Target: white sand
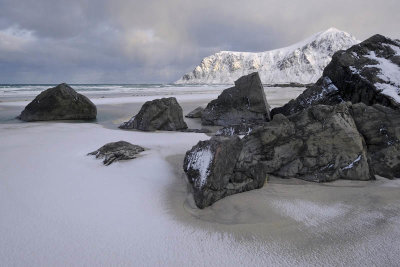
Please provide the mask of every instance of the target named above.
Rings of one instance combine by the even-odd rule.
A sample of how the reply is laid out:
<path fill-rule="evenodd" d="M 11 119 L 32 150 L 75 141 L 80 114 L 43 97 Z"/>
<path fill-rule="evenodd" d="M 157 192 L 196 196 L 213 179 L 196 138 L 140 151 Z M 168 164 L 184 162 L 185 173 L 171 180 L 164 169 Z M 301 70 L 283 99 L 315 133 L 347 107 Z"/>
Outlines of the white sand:
<path fill-rule="evenodd" d="M 163 132 L 147 133 L 112 129 L 114 124 L 100 125 L 105 121 L 116 121 L 127 105 L 99 105 L 99 111 L 105 119 L 96 123 L 20 123 L 12 120 L 0 125 L 0 266 L 230 266 L 395 266 L 400 264 L 400 182 L 381 178 L 373 182 L 341 181 L 323 185 L 293 179 L 285 180 L 274 178 L 261 189 L 228 197 L 203 210 L 195 208 L 184 178 L 182 167 L 184 153 L 200 140 L 209 139 L 205 134 Z M 85 155 L 108 142 L 123 140 L 148 148 L 141 157 L 131 161 L 117 162 L 105 168 L 101 161 Z M 181 103 L 185 111 L 204 102 L 192 101 Z M 135 104 L 132 109 L 137 109 L 139 105 Z"/>

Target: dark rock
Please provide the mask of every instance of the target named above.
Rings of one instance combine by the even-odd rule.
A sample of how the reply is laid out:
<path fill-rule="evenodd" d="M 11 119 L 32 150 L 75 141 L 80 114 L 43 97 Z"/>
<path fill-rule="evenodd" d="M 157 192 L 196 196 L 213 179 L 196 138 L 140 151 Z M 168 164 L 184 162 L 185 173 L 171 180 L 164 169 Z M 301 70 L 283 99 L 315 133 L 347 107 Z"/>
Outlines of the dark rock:
<path fill-rule="evenodd" d="M 63 83 L 55 87 L 46 90 L 40 93 L 32 102 L 27 105 L 18 118 L 24 121 L 38 121 L 61 120 L 91 120 L 96 119 L 97 111 L 96 106 L 85 96 L 78 93 L 68 85 Z"/>
<path fill-rule="evenodd" d="M 320 105 L 312 107 L 289 117 L 284 116 L 280 114 L 275 116 L 273 120 L 262 127 L 256 129 L 243 139 L 243 148 L 235 169 L 244 170 L 249 168 L 248 163 L 259 162 L 263 164 L 266 173 L 272 174 L 285 178 L 293 177 L 316 182 L 326 182 L 339 179 L 362 180 L 374 179 L 373 172 L 369 168 L 366 145 L 363 138 L 358 131 L 349 109 L 350 104 L 345 103 L 335 106 Z"/>
<path fill-rule="evenodd" d="M 122 129 L 135 129 L 145 131 L 153 131 L 157 130 L 172 131 L 187 129 L 187 126 L 183 118 L 182 109 L 174 96 L 169 98 L 165 98 L 152 100 L 145 103 L 137 115 L 133 117 L 127 122 L 123 123 L 120 127 Z"/>
<path fill-rule="evenodd" d="M 267 176 L 263 173 L 252 173 L 248 175 L 234 171 L 235 163 L 237 162 L 242 146 L 240 138 L 236 136 L 234 137 L 214 137 L 207 141 L 201 141 L 189 151 L 186 154 L 184 162 L 184 170 L 192 187 L 194 199 L 197 206 L 202 209 L 203 208 L 209 206 L 220 199 L 230 195 L 262 187 Z"/>
<path fill-rule="evenodd" d="M 202 125 L 214 125 L 227 126 L 248 123 L 246 124 L 261 123 L 270 120 L 269 107 L 265 95 L 264 89 L 257 72 L 241 77 L 235 82 L 235 86 L 225 90 L 214 100 L 209 103 L 202 113 Z"/>
<path fill-rule="evenodd" d="M 341 98 L 337 97 L 337 93 L 339 90 L 332 82 L 329 77 L 324 77 L 319 79 L 316 84 L 308 88 L 294 100 L 290 100 L 288 103 L 281 107 L 275 108 L 271 110 L 271 116 L 278 114 L 282 114 L 288 116 L 294 114 L 307 108 L 316 105 L 331 105 L 338 104 L 344 102 Z"/>
<path fill-rule="evenodd" d="M 203 208 L 228 195 L 237 193 L 261 187 L 266 176 L 270 174 L 284 178 L 296 178 L 316 182 L 327 182 L 339 179 L 360 180 L 373 180 L 375 174 L 390 178 L 400 178 L 400 111 L 377 104 L 369 107 L 363 103 L 353 104 L 347 102 L 336 105 L 318 105 L 312 106 L 293 115 L 287 117 L 282 114 L 276 114 L 272 120 L 256 127 L 241 140 L 238 136 L 226 137 L 215 137 L 208 141 L 201 141 L 186 154 L 184 165 L 184 169 L 193 188 L 195 200 L 198 207 Z"/>
<path fill-rule="evenodd" d="M 185 116 L 185 117 L 190 118 L 200 118 L 202 117 L 202 113 L 204 109 L 203 107 L 197 107 L 197 108 L 190 112 L 186 115 Z"/>
<path fill-rule="evenodd" d="M 97 158 L 102 159 L 104 158 L 103 164 L 107 166 L 114 162 L 114 161 L 134 159 L 139 153 L 145 150 L 145 149 L 139 146 L 130 143 L 125 141 L 120 141 L 116 142 L 108 143 L 97 150 L 87 154 L 90 155 L 95 155 Z"/>
<path fill-rule="evenodd" d="M 356 104 L 351 107 L 351 112 L 358 129 L 358 130 L 363 136 L 368 148 L 368 153 L 370 157 L 370 161 L 375 173 L 386 178 L 400 178 L 400 111 L 379 105 L 367 106 L 361 102 L 360 104 Z"/>
<path fill-rule="evenodd" d="M 313 105 L 322 104 L 332 105 L 346 101 L 350 101 L 353 103 L 363 103 L 368 105 L 378 104 L 396 109 L 400 108 L 400 41 L 390 39 L 380 35 L 376 35 L 357 45 L 356 45 L 345 51 L 339 51 L 335 53 L 329 65 L 324 69 L 323 76 L 319 79 L 315 85 L 307 89 L 296 99 L 291 101 L 282 107 L 271 110 L 272 115 L 279 114 L 290 115 L 302 110 Z"/>
<path fill-rule="evenodd" d="M 228 137 L 215 137 L 208 141 L 201 141 L 186 154 L 184 165 L 184 169 L 193 188 L 195 200 L 198 207 L 203 208 L 226 196 L 261 187 L 267 175 L 270 174 L 284 178 L 296 178 L 316 182 L 327 182 L 339 179 L 360 180 L 374 180 L 374 173 L 370 166 L 366 143 L 362 135 L 358 132 L 356 124 L 352 116 L 351 104 L 347 102 L 335 106 L 319 105 L 311 107 L 294 115 L 287 117 L 281 114 L 274 116 L 273 120 L 255 128 L 241 140 L 238 136 Z"/>
<path fill-rule="evenodd" d="M 136 116 L 133 116 L 133 118 L 132 116 L 130 120 L 129 118 L 129 121 L 124 122 L 121 124 L 119 126 L 120 129 L 134 129 L 134 125 L 133 123 Z"/>

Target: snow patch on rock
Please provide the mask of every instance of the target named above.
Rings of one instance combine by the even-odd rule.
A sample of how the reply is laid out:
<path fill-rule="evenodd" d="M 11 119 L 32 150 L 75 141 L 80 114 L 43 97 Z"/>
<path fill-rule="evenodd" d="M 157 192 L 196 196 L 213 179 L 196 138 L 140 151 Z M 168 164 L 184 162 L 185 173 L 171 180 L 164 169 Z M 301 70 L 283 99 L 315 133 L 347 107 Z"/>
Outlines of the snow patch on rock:
<path fill-rule="evenodd" d="M 389 60 L 381 57 L 377 56 L 374 51 L 371 51 L 366 57 L 373 60 L 378 63 L 375 65 L 369 65 L 364 67 L 373 68 L 377 68 L 379 71 L 378 77 L 384 82 L 379 82 L 375 83 L 376 88 L 381 89 L 381 93 L 390 97 L 398 103 L 400 103 L 400 67 Z M 400 48 L 396 49 L 400 50 Z M 400 56 L 400 51 L 399 54 Z"/>
<path fill-rule="evenodd" d="M 400 48 L 397 46 L 396 46 L 389 44 L 385 44 L 385 46 L 390 48 L 394 51 L 396 55 L 400 55 Z"/>
<path fill-rule="evenodd" d="M 360 71 L 356 68 L 353 66 L 351 66 L 349 67 L 352 73 L 358 75 L 360 75 Z"/>
<path fill-rule="evenodd" d="M 355 164 L 361 160 L 362 159 L 362 155 L 359 155 L 356 159 L 347 166 L 341 169 L 344 170 L 345 170 L 353 168 Z"/>
<path fill-rule="evenodd" d="M 210 173 L 210 169 L 213 159 L 213 153 L 211 150 L 210 146 L 208 146 L 204 148 L 198 148 L 189 156 L 189 160 L 188 169 L 190 168 L 198 171 L 199 175 L 199 179 L 196 180 L 195 185 L 196 187 L 201 188 L 205 185 L 207 181 L 207 177 L 208 177 Z"/>
<path fill-rule="evenodd" d="M 310 98 L 306 99 L 307 105 L 310 105 L 315 102 L 320 100 L 326 96 L 327 95 L 336 91 L 338 91 L 338 89 L 333 83 L 329 77 L 324 77 L 323 82 L 322 90 L 319 92 L 311 96 Z M 304 105 L 304 102 L 303 103 Z"/>

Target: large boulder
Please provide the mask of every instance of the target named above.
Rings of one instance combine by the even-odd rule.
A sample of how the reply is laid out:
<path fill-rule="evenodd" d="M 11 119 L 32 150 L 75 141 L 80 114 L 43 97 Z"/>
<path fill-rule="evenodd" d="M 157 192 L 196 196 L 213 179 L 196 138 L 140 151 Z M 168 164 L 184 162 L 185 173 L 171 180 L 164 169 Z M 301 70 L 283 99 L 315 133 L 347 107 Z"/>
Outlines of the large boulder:
<path fill-rule="evenodd" d="M 215 137 L 208 141 L 201 141 L 187 153 L 184 162 L 184 169 L 194 192 L 195 201 L 198 207 L 203 208 L 228 195 L 261 187 L 267 175 L 270 174 L 284 178 L 296 178 L 316 182 L 327 182 L 339 179 L 360 180 L 369 180 L 374 179 L 374 172 L 370 167 L 366 144 L 362 135 L 358 132 L 356 124 L 352 117 L 351 103 L 343 103 L 336 106 L 322 105 L 317 105 L 291 116 L 287 117 L 281 114 L 274 116 L 273 120 L 255 128 L 241 140 L 238 136 L 226 137 Z"/>
<path fill-rule="evenodd" d="M 351 106 L 351 112 L 353 117 L 359 131 L 363 136 L 368 148 L 368 153 L 370 158 L 370 162 L 375 173 L 387 178 L 400 178 L 400 111 L 389 108 L 378 104 L 371 106 L 367 106 L 362 103 Z"/>
<path fill-rule="evenodd" d="M 120 141 L 114 142 L 109 143 L 94 151 L 87 155 L 94 155 L 98 159 L 104 159 L 103 164 L 107 166 L 111 164 L 116 161 L 133 159 L 137 157 L 137 154 L 144 151 L 145 149 L 137 145 L 134 145 L 128 142 L 124 141 Z"/>
<path fill-rule="evenodd" d="M 270 120 L 269 106 L 267 102 L 262 83 L 257 72 L 241 77 L 235 82 L 235 86 L 225 90 L 214 100 L 209 103 L 202 113 L 202 125 L 216 125 L 225 126 L 236 125 L 244 123 L 255 123 L 253 124 L 263 123 Z"/>
<path fill-rule="evenodd" d="M 271 110 L 272 115 L 280 113 L 286 115 L 293 114 L 313 105 L 322 104 L 332 105 L 346 101 L 357 103 L 361 102 L 367 105 L 378 104 L 396 109 L 400 108 L 400 41 L 387 38 L 381 35 L 375 35 L 359 44 L 352 47 L 345 51 L 339 51 L 335 53 L 331 61 L 324 70 L 323 75 L 314 86 L 307 89 L 299 96 L 282 107 Z"/>
<path fill-rule="evenodd" d="M 242 148 L 242 143 L 239 137 L 235 136 L 233 137 L 214 137 L 207 141 L 201 141 L 189 151 L 186 154 L 184 162 L 184 170 L 192 187 L 195 204 L 202 209 L 227 196 L 238 193 L 262 187 L 267 176 L 263 173 L 251 173 L 247 176 L 245 173 L 235 172 L 234 169 Z"/>
<path fill-rule="evenodd" d="M 48 89 L 42 92 L 31 102 L 27 105 L 18 118 L 24 121 L 38 121 L 61 120 L 91 120 L 96 119 L 97 111 L 96 106 L 85 96 L 76 92 L 73 88 L 66 84 L 62 83 L 53 88 Z"/>
<path fill-rule="evenodd" d="M 184 120 L 182 108 L 174 97 L 165 98 L 148 101 L 144 104 L 139 112 L 136 116 L 132 117 L 129 121 L 122 124 L 119 128 L 126 129 L 135 129 L 145 131 L 153 131 L 157 130 L 172 131 L 183 130 L 188 128 Z"/>
<path fill-rule="evenodd" d="M 243 138 L 243 148 L 236 166 L 237 170 L 245 170 L 249 168 L 249 163 L 262 162 L 266 172 L 284 178 L 292 177 L 317 182 L 327 182 L 339 179 L 362 180 L 374 179 L 373 172 L 370 168 L 368 162 L 367 148 L 363 138 L 358 131 L 349 109 L 350 103 L 344 103 L 336 106 L 317 105 L 289 117 L 280 114 L 275 116 L 271 122 L 254 130 L 247 136 Z"/>

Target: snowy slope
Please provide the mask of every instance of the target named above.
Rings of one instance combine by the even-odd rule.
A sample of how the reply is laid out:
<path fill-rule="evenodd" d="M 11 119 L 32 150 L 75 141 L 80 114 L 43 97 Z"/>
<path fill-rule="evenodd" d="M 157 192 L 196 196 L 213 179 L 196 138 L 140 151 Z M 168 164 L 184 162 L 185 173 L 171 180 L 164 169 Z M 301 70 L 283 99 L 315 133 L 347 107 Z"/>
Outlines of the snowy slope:
<path fill-rule="evenodd" d="M 203 59 L 199 66 L 176 82 L 178 84 L 231 84 L 237 79 L 242 76 L 255 71 L 259 72 L 261 79 L 264 84 L 281 84 L 295 82 L 304 84 L 316 82 L 318 78 L 322 75 L 323 70 L 330 61 L 332 56 L 336 51 L 348 48 L 360 42 L 356 38 L 349 34 L 334 28 L 331 28 L 323 32 L 318 33 L 303 41 L 288 47 L 259 53 L 243 52 L 222 51 Z"/>

